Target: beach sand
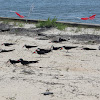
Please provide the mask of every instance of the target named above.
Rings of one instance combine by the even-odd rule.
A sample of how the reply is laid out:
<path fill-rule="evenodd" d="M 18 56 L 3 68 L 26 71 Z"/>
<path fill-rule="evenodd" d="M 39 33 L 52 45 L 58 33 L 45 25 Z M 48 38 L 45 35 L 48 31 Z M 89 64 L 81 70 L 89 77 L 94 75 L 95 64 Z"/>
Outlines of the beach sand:
<path fill-rule="evenodd" d="M 0 45 L 0 48 L 3 49 L 9 50 L 10 49 L 16 49 L 12 52 L 0 53 L 0 100 L 100 100 L 100 49 L 99 51 L 98 48 L 99 44 L 93 43 L 95 44 L 87 44 L 79 41 L 73 40 L 66 41 L 61 43 L 49 43 L 51 39 L 45 40 L 39 40 L 40 37 L 36 36 L 36 37 L 27 36 L 23 35 L 9 34 L 9 32 L 0 32 L 0 43 L 15 43 L 14 45 L 7 47 L 3 45 Z M 36 49 L 36 48 L 27 49 L 23 47 L 25 44 L 30 45 L 36 45 L 40 48 L 47 48 L 49 49 L 52 45 L 57 46 L 78 46 L 77 48 L 69 50 L 68 54 L 65 49 L 54 51 L 54 50 L 51 52 L 45 55 L 40 56 L 40 55 L 33 53 Z M 39 60 L 39 63 L 31 64 L 28 65 L 30 66 L 24 66 L 20 63 L 13 65 L 6 62 L 10 59 L 15 60 L 21 59 L 19 58 L 23 58 L 25 60 Z M 55 35 L 61 34 L 66 35 L 64 34 L 71 35 L 78 35 L 81 33 L 69 32 L 69 28 L 68 28 L 64 31 L 60 31 L 56 29 L 50 29 L 46 30 L 42 33 L 50 35 L 50 34 Z M 98 50 L 82 50 L 83 47 L 88 47 L 97 49 Z M 52 94 L 46 95 L 43 94 L 48 92 L 48 91 Z M 81 34 L 85 34 L 85 29 L 83 33 L 82 31 Z M 89 33 L 90 33 L 94 32 L 93 31 L 92 29 Z"/>

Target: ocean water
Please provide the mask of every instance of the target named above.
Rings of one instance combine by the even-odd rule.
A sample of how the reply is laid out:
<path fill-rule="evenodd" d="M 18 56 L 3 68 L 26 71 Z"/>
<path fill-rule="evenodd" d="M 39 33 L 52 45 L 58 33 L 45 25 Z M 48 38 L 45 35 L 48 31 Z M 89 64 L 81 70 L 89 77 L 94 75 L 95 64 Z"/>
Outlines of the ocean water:
<path fill-rule="evenodd" d="M 31 19 L 41 19 L 45 20 L 49 18 L 50 17 L 51 19 L 55 17 L 56 17 L 58 21 L 72 22 L 87 23 L 100 24 L 100 0 L 0 0 L 0 17 L 7 17 L 20 18 L 14 13 L 15 11 L 24 16 L 27 16 L 24 18 Z M 94 14 L 96 14 L 96 18 L 92 20 L 82 20 L 79 18 L 88 17 L 89 17 L 93 15 Z M 34 7 L 33 10 L 29 10 L 33 7 L 32 5 L 34 5 Z M 30 11 L 30 15 L 29 13 Z"/>

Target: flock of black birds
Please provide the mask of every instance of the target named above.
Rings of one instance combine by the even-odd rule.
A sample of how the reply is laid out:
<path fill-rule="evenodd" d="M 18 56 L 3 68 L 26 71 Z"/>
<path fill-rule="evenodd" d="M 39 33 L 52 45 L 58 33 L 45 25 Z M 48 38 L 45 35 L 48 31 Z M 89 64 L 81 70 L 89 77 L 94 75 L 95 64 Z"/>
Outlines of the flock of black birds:
<path fill-rule="evenodd" d="M 52 45 L 50 49 L 44 49 L 38 48 L 32 53 L 36 53 L 40 55 L 41 58 L 41 54 L 42 55 L 46 54 L 52 51 L 53 50 L 62 50 L 64 47 L 65 51 L 66 49 L 68 53 L 68 50 L 73 49 L 79 47 L 77 46 L 65 46 L 59 47 L 55 47 Z M 39 61 L 40 60 L 32 61 L 28 61 L 24 60 L 21 58 L 17 60 L 12 60 L 10 59 L 6 62 L 10 62 L 12 64 L 21 63 L 23 65 L 27 65 L 33 63 L 38 63 Z M 10 52 L 16 50 L 14 49 L 8 50 L 0 49 L 0 53 L 5 52 Z M 26 45 L 22 46 L 28 49 L 37 47 L 38 46 Z M 96 49 L 91 48 L 85 47 L 81 49 L 84 50 L 98 50 Z M 4 43 L 1 45 L 8 46 L 14 45 L 14 43 Z M 59 42 L 65 41 L 67 40 L 59 38 L 59 40 L 57 41 L 51 41 L 57 43 Z"/>

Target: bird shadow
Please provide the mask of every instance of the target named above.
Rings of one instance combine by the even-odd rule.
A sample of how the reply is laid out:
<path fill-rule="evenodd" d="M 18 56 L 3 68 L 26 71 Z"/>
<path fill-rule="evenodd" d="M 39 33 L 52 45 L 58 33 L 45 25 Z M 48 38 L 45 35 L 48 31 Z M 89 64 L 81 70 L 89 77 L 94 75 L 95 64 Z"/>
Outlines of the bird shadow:
<path fill-rule="evenodd" d="M 72 56 L 70 55 L 66 54 L 68 55 L 63 55 L 66 56 Z"/>

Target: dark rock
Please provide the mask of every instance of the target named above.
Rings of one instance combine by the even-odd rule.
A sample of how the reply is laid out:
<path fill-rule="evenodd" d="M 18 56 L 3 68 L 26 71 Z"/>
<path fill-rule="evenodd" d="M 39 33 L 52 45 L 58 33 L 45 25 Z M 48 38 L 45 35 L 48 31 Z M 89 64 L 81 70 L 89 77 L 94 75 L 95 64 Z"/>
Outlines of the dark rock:
<path fill-rule="evenodd" d="M 10 31 L 11 27 L 11 25 L 1 23 L 0 26 L 0 31 L 2 32 L 6 31 Z"/>
<path fill-rule="evenodd" d="M 48 88 L 46 91 L 47 92 L 41 93 L 44 95 L 53 95 L 53 92 L 49 92 Z"/>

